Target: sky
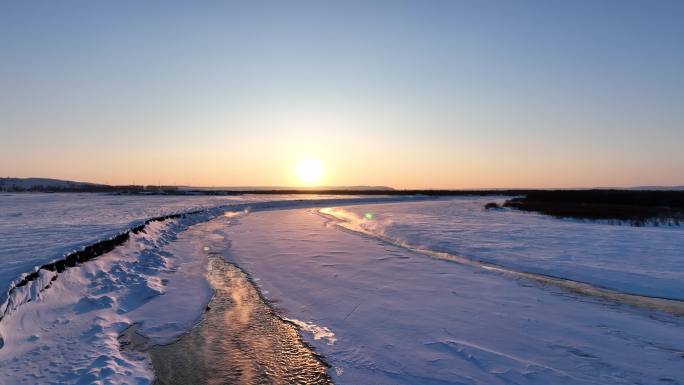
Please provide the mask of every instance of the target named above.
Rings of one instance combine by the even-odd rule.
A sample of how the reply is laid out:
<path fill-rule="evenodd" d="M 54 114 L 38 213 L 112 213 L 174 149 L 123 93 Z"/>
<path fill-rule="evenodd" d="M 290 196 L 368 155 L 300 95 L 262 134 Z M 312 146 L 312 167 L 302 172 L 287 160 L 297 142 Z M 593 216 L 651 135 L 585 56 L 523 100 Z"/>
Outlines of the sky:
<path fill-rule="evenodd" d="M 115 184 L 170 184 L 204 186 L 297 186 L 313 182 L 298 178 L 298 165 L 305 159 L 319 161 L 323 171 L 317 185 L 380 185 L 404 188 L 588 187 L 601 186 L 684 185 L 684 1 L 580 1 L 400 1 L 34 1 L 0 2 L 0 176 L 57 178 Z"/>

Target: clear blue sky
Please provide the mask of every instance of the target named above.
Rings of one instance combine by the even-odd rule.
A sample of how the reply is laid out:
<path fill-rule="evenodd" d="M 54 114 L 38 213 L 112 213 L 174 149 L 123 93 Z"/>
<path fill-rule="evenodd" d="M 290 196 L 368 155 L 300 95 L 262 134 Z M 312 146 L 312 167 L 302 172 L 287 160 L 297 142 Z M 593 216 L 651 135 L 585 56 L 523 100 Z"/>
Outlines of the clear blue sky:
<path fill-rule="evenodd" d="M 168 183 L 206 185 L 292 185 L 295 164 L 304 157 L 320 159 L 326 169 L 321 184 L 341 185 L 366 184 L 406 187 L 554 187 L 684 184 L 684 1 L 282 1 L 264 2 L 84 1 L 2 2 L 0 12 L 0 176 L 39 176 L 114 183 Z"/>

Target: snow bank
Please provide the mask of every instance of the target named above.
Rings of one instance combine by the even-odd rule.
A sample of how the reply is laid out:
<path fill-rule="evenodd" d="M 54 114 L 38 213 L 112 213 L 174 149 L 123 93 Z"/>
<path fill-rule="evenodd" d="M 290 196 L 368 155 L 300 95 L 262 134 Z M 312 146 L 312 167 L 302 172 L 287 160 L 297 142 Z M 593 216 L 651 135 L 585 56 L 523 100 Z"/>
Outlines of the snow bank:
<path fill-rule="evenodd" d="M 226 197 L 120 196 L 97 194 L 8 194 L 0 197 L 0 233 L 2 237 L 0 248 L 0 319 L 8 310 L 32 298 L 50 282 L 37 280 L 44 270 L 61 272 L 65 265 L 71 266 L 84 262 L 112 249 L 126 241 L 130 232 L 140 230 L 147 222 L 192 213 L 203 213 L 217 215 L 225 210 L 239 211 L 253 209 L 257 210 L 315 206 L 329 201 L 341 206 L 355 202 L 364 203 L 410 200 L 416 197 L 377 197 L 365 198 L 326 196 L 260 196 Z M 28 289 L 15 289 L 32 282 Z"/>
<path fill-rule="evenodd" d="M 0 332 L 4 337 L 5 346 L 0 351 L 0 382 L 6 384 L 28 382 L 35 383 L 87 383 L 91 382 L 145 384 L 151 383 L 153 377 L 147 356 L 141 353 L 120 350 L 119 335 L 132 324 L 139 324 L 138 333 L 150 338 L 150 343 L 169 343 L 196 324 L 212 294 L 205 277 L 206 267 L 205 245 L 197 242 L 197 234 L 193 233 L 193 225 L 208 218 L 197 215 L 150 222 L 142 231 L 131 233 L 130 238 L 122 245 L 92 261 L 66 269 L 48 290 L 39 291 L 34 300 L 14 309 L 0 323 Z"/>
<path fill-rule="evenodd" d="M 191 196 L 139 196 L 72 193 L 74 194 L 0 194 L 0 303 L 5 302 L 4 294 L 12 283 L 17 284 L 22 278 L 22 274 L 29 274 L 35 271 L 37 267 L 65 257 L 80 251 L 89 246 L 115 237 L 145 223 L 148 219 L 174 214 L 207 209 L 231 203 L 241 203 L 245 201 L 239 197 Z M 252 200 L 258 198 L 246 198 Z"/>

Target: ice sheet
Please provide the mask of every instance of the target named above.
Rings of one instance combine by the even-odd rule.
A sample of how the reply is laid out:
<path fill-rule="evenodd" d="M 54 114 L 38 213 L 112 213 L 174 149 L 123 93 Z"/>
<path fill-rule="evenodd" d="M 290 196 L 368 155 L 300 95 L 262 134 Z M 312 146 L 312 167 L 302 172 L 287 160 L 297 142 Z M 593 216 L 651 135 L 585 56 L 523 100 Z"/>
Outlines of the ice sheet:
<path fill-rule="evenodd" d="M 551 287 L 543 288 L 526 280 L 515 280 L 479 269 L 429 258 L 375 239 L 340 230 L 310 210 L 253 213 L 241 219 L 239 225 L 225 231 L 231 247 L 225 250 L 228 259 L 239 264 L 256 279 L 264 294 L 286 312 L 286 316 L 308 325 L 302 331 L 332 365 L 336 384 L 642 384 L 683 383 L 682 360 L 684 345 L 681 319 L 667 315 L 650 313 L 585 297 L 578 297 Z M 326 330 L 327 339 L 317 335 L 312 330 Z"/>

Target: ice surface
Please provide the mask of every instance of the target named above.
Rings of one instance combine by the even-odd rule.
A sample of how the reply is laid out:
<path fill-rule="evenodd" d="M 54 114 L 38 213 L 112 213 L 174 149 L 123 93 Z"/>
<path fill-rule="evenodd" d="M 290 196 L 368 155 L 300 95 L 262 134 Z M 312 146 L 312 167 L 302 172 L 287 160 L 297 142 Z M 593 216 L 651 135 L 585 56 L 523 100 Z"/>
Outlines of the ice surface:
<path fill-rule="evenodd" d="M 478 197 L 407 203 L 350 207 L 337 210 L 336 215 L 350 220 L 367 231 L 389 238 L 397 243 L 447 253 L 500 265 L 520 271 L 542 274 L 584 282 L 626 293 L 684 300 L 684 227 L 635 227 L 557 219 L 542 215 L 511 210 L 483 210 L 484 204 L 494 199 Z M 373 219 L 367 219 L 365 214 L 370 214 Z"/>
<path fill-rule="evenodd" d="M 681 319 L 663 314 L 651 313 L 571 294 L 552 287 L 542 287 L 525 280 L 516 280 L 480 269 L 429 258 L 375 239 L 341 230 L 309 210 L 254 213 L 240 219 L 240 224 L 226 230 L 225 236 L 231 242 L 225 253 L 254 277 L 267 297 L 275 301 L 288 317 L 317 328 L 303 327 L 303 333 L 334 367 L 335 382 L 339 384 L 640 384 L 684 383 L 682 356 L 684 345 Z M 310 331 L 323 329 L 336 337 L 334 343 L 324 338 L 317 339 Z"/>
<path fill-rule="evenodd" d="M 190 329 L 199 319 L 212 294 L 206 279 L 207 255 L 215 249 L 223 249 L 228 243 L 223 232 L 231 223 L 252 210 L 274 210 L 292 207 L 322 206 L 328 202 L 339 204 L 380 202 L 385 198 L 300 199 L 292 197 L 275 197 L 271 196 L 224 205 L 201 213 L 147 224 L 143 231 L 131 234 L 125 243 L 89 262 L 66 269 L 54 280 L 55 272 L 42 270 L 36 280 L 15 289 L 11 295 L 12 305 L 0 323 L 0 332 L 4 345 L 0 350 L 0 384 L 53 384 L 110 383 L 149 384 L 153 378 L 148 357 L 138 352 L 121 352 L 118 337 L 124 330 L 135 324 L 139 333 L 145 336 L 150 344 L 166 344 Z M 218 220 L 220 232 L 205 225 L 212 217 L 214 226 Z"/>
<path fill-rule="evenodd" d="M 128 195 L 63 193 L 59 194 L 0 194 L 0 304 L 5 300 L 4 294 L 12 282 L 16 282 L 22 274 L 32 272 L 34 268 L 101 240 L 106 239 L 141 224 L 147 219 L 171 214 L 232 205 L 240 205 L 244 208 L 253 203 L 262 202 L 263 207 L 304 204 L 331 199 L 335 199 L 342 204 L 357 199 L 352 197 L 305 195 L 286 195 L 204 196 Z M 360 198 L 362 202 L 380 202 L 383 197 Z"/>

